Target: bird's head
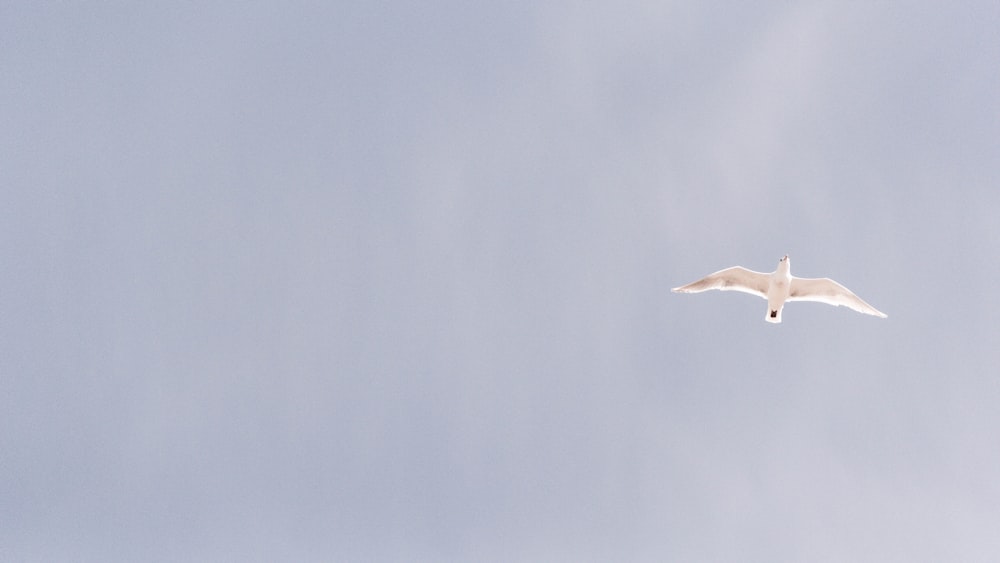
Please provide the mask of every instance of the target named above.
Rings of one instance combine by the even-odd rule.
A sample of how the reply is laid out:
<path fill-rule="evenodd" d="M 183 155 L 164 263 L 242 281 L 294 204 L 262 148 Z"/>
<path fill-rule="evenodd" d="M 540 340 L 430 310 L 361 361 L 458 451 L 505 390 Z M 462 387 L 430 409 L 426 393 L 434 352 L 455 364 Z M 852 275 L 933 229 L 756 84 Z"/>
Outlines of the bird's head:
<path fill-rule="evenodd" d="M 789 270 L 790 266 L 790 260 L 787 254 L 780 259 L 779 258 L 779 263 L 778 268 L 785 271 Z"/>

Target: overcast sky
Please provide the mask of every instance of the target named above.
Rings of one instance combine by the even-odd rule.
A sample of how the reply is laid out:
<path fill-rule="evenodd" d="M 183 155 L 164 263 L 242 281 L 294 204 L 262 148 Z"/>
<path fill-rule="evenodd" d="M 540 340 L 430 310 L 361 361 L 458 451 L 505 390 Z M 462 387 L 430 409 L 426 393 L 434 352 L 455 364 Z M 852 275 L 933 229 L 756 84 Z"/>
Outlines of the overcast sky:
<path fill-rule="evenodd" d="M 7 2 L 0 10 L 0 557 L 12 561 L 998 561 L 1000 555 L 1000 295 L 1000 3 L 887 3 L 731 4 L 657 2 L 495 2 L 217 3 Z M 835 278 L 889 316 L 885 320 L 815 303 L 791 303 L 778 326 L 764 322 L 765 301 L 739 293 L 671 294 L 669 289 L 733 264 L 770 272 L 787 252 L 796 276 Z"/>

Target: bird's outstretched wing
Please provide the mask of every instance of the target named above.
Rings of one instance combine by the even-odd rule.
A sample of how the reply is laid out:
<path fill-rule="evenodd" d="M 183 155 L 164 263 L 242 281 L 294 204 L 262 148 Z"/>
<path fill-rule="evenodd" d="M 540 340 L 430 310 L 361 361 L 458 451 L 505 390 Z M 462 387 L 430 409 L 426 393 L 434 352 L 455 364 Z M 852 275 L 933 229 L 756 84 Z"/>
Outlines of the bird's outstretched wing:
<path fill-rule="evenodd" d="M 675 292 L 686 293 L 695 293 L 713 289 L 738 291 L 755 295 L 766 298 L 769 284 L 770 275 L 753 271 L 737 266 L 716 272 L 692 283 L 671 290 Z"/>
<path fill-rule="evenodd" d="M 824 303 L 836 306 L 845 306 L 858 312 L 884 318 L 888 317 L 861 299 L 845 287 L 830 278 L 801 278 L 793 277 L 791 281 L 790 290 L 788 301 L 811 301 Z"/>

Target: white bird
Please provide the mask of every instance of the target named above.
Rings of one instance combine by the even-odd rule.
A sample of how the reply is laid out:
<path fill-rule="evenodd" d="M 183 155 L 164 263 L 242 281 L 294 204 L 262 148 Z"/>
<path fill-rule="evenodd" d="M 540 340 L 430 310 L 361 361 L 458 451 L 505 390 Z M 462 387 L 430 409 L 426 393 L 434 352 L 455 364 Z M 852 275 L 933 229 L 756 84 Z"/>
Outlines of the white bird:
<path fill-rule="evenodd" d="M 774 323 L 780 323 L 783 306 L 787 301 L 813 301 L 838 306 L 846 306 L 858 312 L 884 318 L 888 317 L 864 301 L 842 285 L 829 278 L 800 278 L 790 275 L 790 259 L 786 255 L 779 260 L 778 268 L 771 274 L 756 272 L 738 266 L 718 271 L 692 283 L 671 290 L 675 293 L 696 293 L 713 289 L 739 291 L 759 296 L 769 301 L 765 320 Z"/>

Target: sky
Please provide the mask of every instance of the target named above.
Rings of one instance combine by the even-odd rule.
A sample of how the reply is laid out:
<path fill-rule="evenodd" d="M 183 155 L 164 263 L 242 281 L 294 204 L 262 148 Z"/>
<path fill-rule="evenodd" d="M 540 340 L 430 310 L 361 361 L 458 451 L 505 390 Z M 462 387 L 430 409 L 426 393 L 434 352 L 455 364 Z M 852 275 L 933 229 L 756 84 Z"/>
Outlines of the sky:
<path fill-rule="evenodd" d="M 1000 298 L 993 290 L 1000 273 L 1000 6 L 995 2 L 928 3 L 460 2 L 209 3 L 7 2 L 0 13 L 0 561 L 996 561 L 1000 554 Z M 885 314 L 885 320 L 815 303 L 790 303 L 779 326 L 765 322 L 765 301 L 736 292 L 677 295 L 668 290 L 730 265 L 771 272 L 785 253 L 796 276 L 835 278 Z"/>

